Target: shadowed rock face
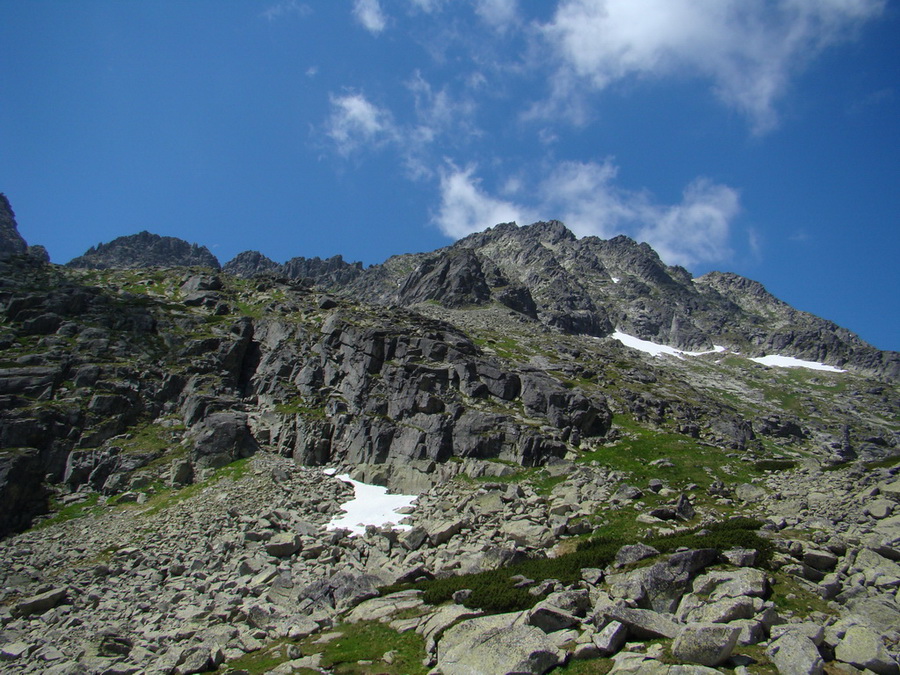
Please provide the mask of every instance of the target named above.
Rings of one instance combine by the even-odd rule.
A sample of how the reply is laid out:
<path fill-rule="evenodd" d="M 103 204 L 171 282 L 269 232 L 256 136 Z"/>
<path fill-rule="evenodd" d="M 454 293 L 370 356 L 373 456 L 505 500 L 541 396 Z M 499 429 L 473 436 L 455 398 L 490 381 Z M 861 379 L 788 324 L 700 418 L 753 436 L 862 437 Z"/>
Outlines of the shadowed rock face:
<path fill-rule="evenodd" d="M 282 266 L 264 255 L 257 251 L 244 251 L 231 260 L 223 266 L 223 272 L 237 276 L 247 278 L 259 274 L 267 272 L 273 272 L 279 275 L 282 271 Z"/>
<path fill-rule="evenodd" d="M 137 234 L 118 238 L 110 242 L 93 247 L 84 254 L 66 263 L 69 267 L 89 269 L 134 269 L 148 267 L 167 267 L 198 266 L 219 269 L 220 264 L 217 258 L 204 246 L 189 243 L 178 238 L 158 235 L 143 231 Z"/>
<path fill-rule="evenodd" d="M 14 213 L 7 198 L 4 194 L 0 193 L 0 258 L 25 253 L 28 247 L 26 242 L 21 236 L 18 231 Z"/>
<path fill-rule="evenodd" d="M 256 251 L 246 251 L 239 254 L 222 268 L 224 272 L 246 278 L 259 274 L 268 272 L 294 280 L 304 280 L 318 285 L 327 287 L 349 283 L 363 272 L 361 262 L 347 263 L 340 254 L 327 259 L 295 257 L 281 265 Z"/>

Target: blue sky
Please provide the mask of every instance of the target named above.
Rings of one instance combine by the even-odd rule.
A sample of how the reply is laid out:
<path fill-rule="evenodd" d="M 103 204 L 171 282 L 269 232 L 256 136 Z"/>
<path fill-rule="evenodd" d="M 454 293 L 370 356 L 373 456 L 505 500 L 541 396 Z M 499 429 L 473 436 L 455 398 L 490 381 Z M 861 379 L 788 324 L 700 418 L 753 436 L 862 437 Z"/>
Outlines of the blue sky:
<path fill-rule="evenodd" d="M 332 256 L 378 264 L 393 254 L 431 250 L 499 222 L 560 218 L 579 235 L 628 235 L 653 245 L 666 262 L 684 265 L 697 276 L 715 268 L 752 277 L 793 306 L 834 320 L 882 349 L 900 349 L 900 9 L 896 0 L 156 0 L 152 2 L 0 0 L 0 189 L 11 199 L 24 238 L 47 247 L 54 262 L 65 262 L 95 244 L 144 229 L 208 245 L 223 263 L 242 250 L 256 249 L 280 262 L 294 256 Z"/>

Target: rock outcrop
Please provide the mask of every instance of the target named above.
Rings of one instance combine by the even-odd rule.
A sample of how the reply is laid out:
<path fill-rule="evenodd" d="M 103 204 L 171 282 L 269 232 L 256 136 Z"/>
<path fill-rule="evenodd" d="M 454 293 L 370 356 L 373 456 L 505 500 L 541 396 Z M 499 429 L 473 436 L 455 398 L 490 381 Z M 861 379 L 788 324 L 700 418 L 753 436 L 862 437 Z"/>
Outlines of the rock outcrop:
<path fill-rule="evenodd" d="M 466 237 L 448 247 L 431 253 L 397 256 L 331 287 L 353 297 L 378 303 L 411 306 L 430 301 L 450 308 L 500 303 L 531 319 L 567 333 L 606 336 L 616 329 L 637 337 L 688 350 L 712 349 L 714 343 L 755 356 L 774 353 L 851 368 L 893 380 L 900 376 L 900 356 L 893 352 L 881 352 L 835 324 L 794 309 L 775 299 L 758 283 L 733 274 L 711 273 L 695 281 L 683 267 L 665 265 L 651 248 L 621 235 L 605 241 L 595 237 L 578 238 L 561 223 L 553 220 L 521 227 L 509 222 Z"/>
<path fill-rule="evenodd" d="M 26 252 L 28 247 L 26 242 L 18 232 L 15 216 L 8 199 L 3 193 L 0 193 L 0 257 L 7 257 L 11 255 L 20 255 Z"/>
<path fill-rule="evenodd" d="M 349 283 L 363 272 L 362 263 L 347 263 L 340 254 L 324 260 L 317 258 L 293 257 L 282 265 L 255 251 L 244 251 L 223 266 L 223 272 L 246 278 L 267 272 L 290 279 L 306 281 L 323 287 L 341 286 Z"/>
<path fill-rule="evenodd" d="M 119 237 L 108 243 L 102 243 L 90 248 L 81 256 L 75 258 L 66 264 L 70 267 L 85 269 L 134 269 L 152 267 L 186 267 L 195 266 L 219 269 L 220 264 L 216 257 L 204 246 L 189 243 L 176 237 L 162 236 L 143 231 L 134 235 Z"/>

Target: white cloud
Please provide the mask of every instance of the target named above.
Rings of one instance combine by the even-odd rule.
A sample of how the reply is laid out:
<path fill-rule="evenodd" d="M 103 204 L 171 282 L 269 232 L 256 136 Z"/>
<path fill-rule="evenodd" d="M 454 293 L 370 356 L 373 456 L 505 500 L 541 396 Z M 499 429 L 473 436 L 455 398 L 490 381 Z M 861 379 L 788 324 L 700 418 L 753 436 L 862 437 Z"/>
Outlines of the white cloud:
<path fill-rule="evenodd" d="M 498 30 L 503 30 L 510 26 L 515 25 L 518 21 L 518 4 L 517 0 L 476 0 L 475 6 L 475 10 L 479 17 L 488 24 Z"/>
<path fill-rule="evenodd" d="M 434 221 L 445 234 L 456 239 L 503 222 L 530 220 L 534 218 L 524 209 L 510 202 L 489 196 L 480 188 L 478 180 L 472 177 L 475 167 L 460 169 L 452 166 L 441 175 L 441 205 Z"/>
<path fill-rule="evenodd" d="M 648 205 L 641 215 L 645 223 L 637 229 L 637 238 L 646 241 L 670 264 L 690 265 L 699 262 L 712 262 L 727 259 L 731 254 L 729 243 L 731 223 L 740 210 L 738 192 L 732 188 L 700 178 L 694 181 L 685 189 L 681 203 L 669 206 Z"/>
<path fill-rule="evenodd" d="M 545 178 L 532 187 L 533 202 L 531 206 L 497 198 L 484 191 L 474 176 L 474 166 L 461 170 L 454 167 L 441 176 L 441 207 L 434 221 L 446 235 L 457 238 L 512 219 L 522 224 L 540 219 L 560 219 L 578 236 L 594 235 L 603 238 L 624 234 L 649 243 L 668 264 L 689 265 L 702 262 L 722 261 L 732 255 L 729 243 L 732 223 L 740 210 L 738 192 L 732 188 L 699 178 L 684 189 L 681 202 L 669 205 L 656 203 L 647 192 L 623 189 L 615 184 L 618 169 L 609 159 L 603 162 L 563 162 L 554 167 Z M 522 194 L 528 192 L 517 177 L 504 184 L 505 194 Z"/>
<path fill-rule="evenodd" d="M 387 21 L 378 0 L 354 0 L 353 13 L 359 23 L 367 30 L 375 35 L 379 34 L 385 29 Z"/>
<path fill-rule="evenodd" d="M 410 1 L 414 8 L 429 13 L 442 9 L 445 0 L 410 0 Z"/>
<path fill-rule="evenodd" d="M 265 18 L 270 21 L 274 21 L 287 16 L 293 15 L 301 18 L 307 16 L 313 12 L 312 8 L 308 5 L 297 0 L 282 0 L 266 8 L 261 14 Z"/>
<path fill-rule="evenodd" d="M 363 145 L 378 145 L 391 140 L 395 137 L 396 131 L 389 111 L 372 104 L 362 93 L 352 93 L 341 96 L 330 96 L 332 110 L 326 126 L 326 133 L 335 143 L 339 152 L 346 155 Z"/>
<path fill-rule="evenodd" d="M 571 97 L 578 99 L 578 88 L 586 83 L 596 91 L 626 77 L 697 76 L 710 80 L 718 98 L 748 116 L 756 132 L 768 131 L 777 121 L 774 103 L 784 92 L 791 76 L 823 49 L 847 37 L 849 31 L 883 12 L 886 0 L 656 0 L 562 0 L 550 22 L 540 27 L 543 35 L 559 60 L 560 66 L 553 85 L 564 82 Z M 533 113 L 551 114 L 560 110 L 544 102 L 544 108 L 534 108 Z"/>
<path fill-rule="evenodd" d="M 373 104 L 362 93 L 352 92 L 338 96 L 330 95 L 331 112 L 324 125 L 324 133 L 334 144 L 339 153 L 346 156 L 364 147 L 374 148 L 389 147 L 399 154 L 409 178 L 415 180 L 436 178 L 437 172 L 434 167 L 439 163 L 434 156 L 434 150 L 438 145 L 453 147 L 467 144 L 471 138 L 480 136 L 482 132 L 473 122 L 476 106 L 474 99 L 467 95 L 456 96 L 447 86 L 435 90 L 419 71 L 415 71 L 410 79 L 405 83 L 414 100 L 413 113 L 408 121 L 397 121 L 388 109 Z"/>

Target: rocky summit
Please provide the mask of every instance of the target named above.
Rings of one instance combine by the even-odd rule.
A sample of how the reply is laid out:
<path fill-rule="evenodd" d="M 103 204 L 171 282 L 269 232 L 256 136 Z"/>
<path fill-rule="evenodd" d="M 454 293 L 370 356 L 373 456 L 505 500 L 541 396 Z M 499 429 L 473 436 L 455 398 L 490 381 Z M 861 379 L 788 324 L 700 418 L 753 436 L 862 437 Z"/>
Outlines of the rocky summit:
<path fill-rule="evenodd" d="M 694 279 L 686 269 L 665 265 L 649 246 L 626 239 L 576 238 L 562 223 L 502 224 L 434 252 L 396 256 L 377 266 L 299 257 L 280 264 L 250 250 L 221 267 L 205 247 L 145 232 L 97 246 L 65 266 L 50 264 L 40 248 L 26 245 L 4 196 L 0 212 L 0 671 L 64 675 L 230 673 L 557 674 L 850 673 L 900 674 L 900 354 L 876 350 L 845 329 L 787 306 L 754 281 L 723 272 Z M 378 518 L 384 489 L 410 496 L 399 512 Z"/>

